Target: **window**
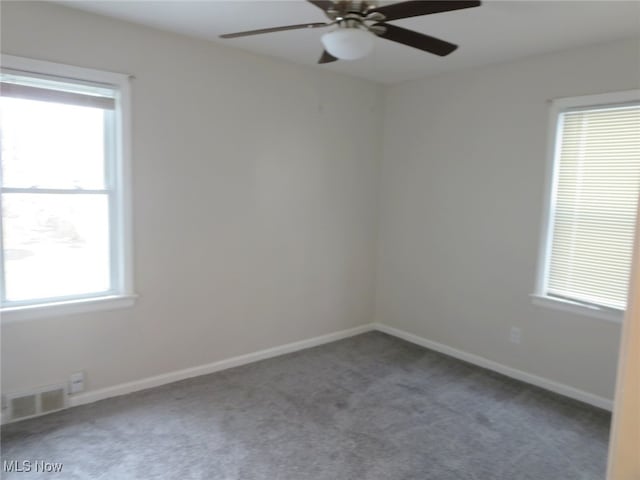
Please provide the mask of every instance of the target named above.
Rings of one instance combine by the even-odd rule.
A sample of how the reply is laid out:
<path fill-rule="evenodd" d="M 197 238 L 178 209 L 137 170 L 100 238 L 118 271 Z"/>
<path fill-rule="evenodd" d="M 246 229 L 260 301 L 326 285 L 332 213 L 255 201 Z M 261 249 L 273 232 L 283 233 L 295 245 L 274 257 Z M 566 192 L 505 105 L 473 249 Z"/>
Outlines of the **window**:
<path fill-rule="evenodd" d="M 128 129 L 128 76 L 3 55 L 0 87 L 1 203 L 2 208 L 0 273 L 2 281 L 0 291 L 3 317 L 38 316 L 131 305 L 133 301 L 131 278 L 130 216 L 127 161 Z"/>
<path fill-rule="evenodd" d="M 545 234 L 542 244 L 539 275 L 535 299 L 606 318 L 619 318 L 626 305 L 640 184 L 640 91 L 618 93 L 558 100 L 553 102 L 552 111 L 553 138 L 550 153 L 551 161 L 547 217 L 545 221 Z"/>

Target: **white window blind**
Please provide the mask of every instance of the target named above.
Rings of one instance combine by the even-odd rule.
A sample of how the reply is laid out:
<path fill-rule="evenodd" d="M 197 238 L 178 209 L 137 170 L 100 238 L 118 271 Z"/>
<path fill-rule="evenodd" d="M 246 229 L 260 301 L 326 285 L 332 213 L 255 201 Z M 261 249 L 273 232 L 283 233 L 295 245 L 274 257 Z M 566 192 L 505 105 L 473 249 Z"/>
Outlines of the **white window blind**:
<path fill-rule="evenodd" d="M 640 104 L 631 105 L 583 108 L 561 112 L 558 119 L 553 195 L 550 214 L 550 244 L 548 248 L 546 284 L 546 295 L 617 309 L 625 309 L 630 272 L 637 204 L 640 191 Z"/>

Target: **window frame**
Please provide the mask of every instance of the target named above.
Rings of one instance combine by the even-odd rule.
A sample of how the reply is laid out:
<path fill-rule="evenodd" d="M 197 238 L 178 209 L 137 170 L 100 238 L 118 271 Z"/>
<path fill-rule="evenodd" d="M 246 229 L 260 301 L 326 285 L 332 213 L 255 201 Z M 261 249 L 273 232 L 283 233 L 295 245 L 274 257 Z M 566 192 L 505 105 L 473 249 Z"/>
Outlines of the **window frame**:
<path fill-rule="evenodd" d="M 559 164 L 559 153 L 561 146 L 558 140 L 562 128 L 562 124 L 560 115 L 565 112 L 586 109 L 606 108 L 640 103 L 640 89 L 615 92 L 554 99 L 550 101 L 551 105 L 549 110 L 548 131 L 547 158 L 541 228 L 534 293 L 530 295 L 533 304 L 562 311 L 619 323 L 623 322 L 624 310 L 617 309 L 589 303 L 547 295 L 547 287 L 553 235 L 553 223 L 555 207 L 555 194 L 557 187 Z"/>
<path fill-rule="evenodd" d="M 129 307 L 134 305 L 137 296 L 134 292 L 133 283 L 133 228 L 131 186 L 131 106 L 130 75 L 110 72 L 9 55 L 1 54 L 0 61 L 3 69 L 12 70 L 28 74 L 62 78 L 71 82 L 109 85 L 117 91 L 114 121 L 110 122 L 113 128 L 106 127 L 105 134 L 113 137 L 114 142 L 105 144 L 106 154 L 108 159 L 105 166 L 105 187 L 97 190 L 87 189 L 85 193 L 94 193 L 100 190 L 108 195 L 110 235 L 110 264 L 111 290 L 107 292 L 41 299 L 32 302 L 26 301 L 11 302 L 7 305 L 0 305 L 0 316 L 3 323 L 33 318 L 43 318 L 78 313 Z M 7 190 L 35 190 L 27 188 L 7 188 Z M 4 249 L 0 247 L 0 261 L 5 262 L 2 257 Z M 37 189 L 41 194 L 48 190 L 58 189 Z M 114 146 L 111 152 L 110 144 Z"/>

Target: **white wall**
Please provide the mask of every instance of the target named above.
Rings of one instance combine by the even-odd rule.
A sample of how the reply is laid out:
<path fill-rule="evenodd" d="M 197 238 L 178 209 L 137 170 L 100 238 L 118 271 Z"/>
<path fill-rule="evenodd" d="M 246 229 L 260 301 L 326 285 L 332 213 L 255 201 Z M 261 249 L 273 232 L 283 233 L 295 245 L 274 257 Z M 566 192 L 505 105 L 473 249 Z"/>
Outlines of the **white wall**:
<path fill-rule="evenodd" d="M 49 4 L 4 2 L 2 6 L 2 49 L 4 53 L 134 74 L 134 174 L 136 282 L 140 300 L 132 309 L 6 324 L 2 329 L 2 390 L 8 392 L 66 380 L 72 371 L 86 371 L 89 391 L 368 323 L 374 319 L 374 292 L 377 274 L 377 321 L 611 399 L 614 384 L 619 325 L 531 306 L 528 296 L 533 290 L 543 194 L 548 98 L 630 89 L 640 84 L 638 42 L 628 41 L 558 53 L 381 89 L 375 85 Z M 523 343 L 517 347 L 507 341 L 512 324 L 524 329 Z M 377 168 L 381 148 L 385 152 L 381 171 Z M 376 237 L 380 222 L 377 272 Z"/>
<path fill-rule="evenodd" d="M 637 453 L 640 442 L 640 375 L 638 375 L 638 365 L 640 365 L 640 237 L 636 233 L 628 306 L 622 330 L 615 399 L 615 404 L 610 437 L 607 480 L 631 480 L 640 478 L 640 458 Z M 640 216 L 636 217 L 636 232 L 640 232 Z"/>
<path fill-rule="evenodd" d="M 534 287 L 543 200 L 549 99 L 638 88 L 640 84 L 640 41 L 630 40 L 524 59 L 519 61 L 397 85 L 386 90 L 383 162 L 381 172 L 379 257 L 376 312 L 378 321 L 443 344 L 607 398 L 613 398 L 620 325 L 531 305 L 529 297 Z M 508 342 L 510 326 L 523 328 L 523 344 L 515 345 Z"/>
<path fill-rule="evenodd" d="M 69 373 L 84 369 L 90 390 L 202 364 L 371 322 L 373 315 L 376 221 L 376 194 L 381 124 L 381 90 L 372 84 L 249 54 L 208 43 L 50 4 L 2 2 L 2 49 L 4 53 L 136 75 L 133 85 L 133 154 L 136 288 L 141 297 L 133 309 L 4 324 L 2 328 L 2 392 L 67 381 Z"/>

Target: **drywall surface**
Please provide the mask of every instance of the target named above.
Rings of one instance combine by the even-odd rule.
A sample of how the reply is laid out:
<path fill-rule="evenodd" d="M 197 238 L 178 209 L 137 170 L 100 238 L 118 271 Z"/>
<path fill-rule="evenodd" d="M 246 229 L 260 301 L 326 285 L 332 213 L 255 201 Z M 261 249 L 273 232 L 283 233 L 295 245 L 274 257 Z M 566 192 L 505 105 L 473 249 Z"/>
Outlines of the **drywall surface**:
<path fill-rule="evenodd" d="M 133 163 L 136 289 L 140 297 L 135 308 L 2 324 L 2 391 L 10 392 L 67 381 L 70 373 L 84 370 L 90 392 L 366 324 L 375 316 L 378 322 L 603 397 L 612 398 L 620 325 L 531 305 L 535 277 L 545 174 L 548 99 L 636 88 L 640 85 L 639 42 L 632 40 L 562 52 L 385 88 L 176 35 L 50 4 L 29 2 L 2 2 L 2 49 L 3 53 L 133 74 Z M 509 343 L 510 326 L 523 328 L 522 344 Z"/>
<path fill-rule="evenodd" d="M 640 363 L 640 238 L 637 234 L 640 230 L 640 216 L 636 220 L 636 235 L 634 251 L 631 287 L 629 293 L 628 306 L 622 330 L 614 410 L 609 451 L 608 480 L 631 480 L 640 478 L 640 459 L 637 454 L 638 446 L 640 442 L 640 377 L 637 370 Z"/>
<path fill-rule="evenodd" d="M 389 87 L 385 97 L 384 155 L 381 170 L 379 258 L 376 303 L 377 321 L 452 347 L 607 398 L 613 398 L 620 324 L 532 305 L 529 296 L 534 289 L 543 204 L 549 105 L 549 99 L 639 88 L 640 82 L 640 41 L 630 40 L 541 56 Z M 511 326 L 522 328 L 522 344 L 509 343 Z"/>
<path fill-rule="evenodd" d="M 4 393 L 65 381 L 72 372 L 85 371 L 88 391 L 216 361 L 368 323 L 373 319 L 377 184 L 381 129 L 381 90 L 375 84 L 309 69 L 172 34 L 51 4 L 27 2 L 2 2 L 2 53 L 135 75 L 133 82 L 133 171 L 135 286 L 140 297 L 134 308 L 2 324 L 2 384 Z"/>

